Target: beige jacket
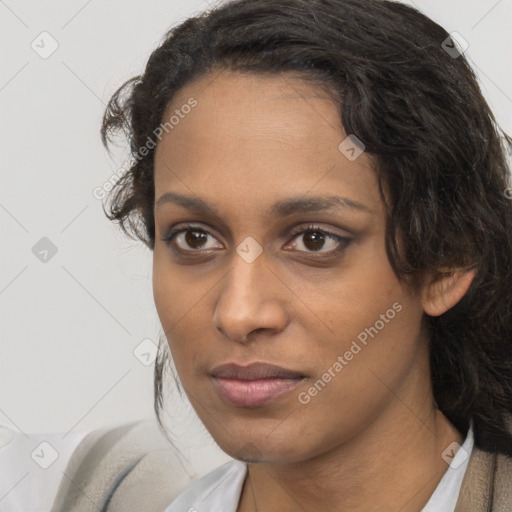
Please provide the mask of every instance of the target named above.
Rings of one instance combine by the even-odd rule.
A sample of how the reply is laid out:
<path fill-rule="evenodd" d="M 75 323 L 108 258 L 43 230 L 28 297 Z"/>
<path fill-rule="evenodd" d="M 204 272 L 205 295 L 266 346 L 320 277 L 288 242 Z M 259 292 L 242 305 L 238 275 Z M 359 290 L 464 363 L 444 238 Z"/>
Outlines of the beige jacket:
<path fill-rule="evenodd" d="M 499 454 L 486 452 L 474 446 L 462 484 L 455 512 L 512 512 L 512 458 Z"/>
<path fill-rule="evenodd" d="M 164 437 L 154 422 L 147 421 L 90 433 L 80 444 L 71 459 L 64 475 L 52 512 L 163 512 L 176 496 L 198 476 L 187 471 L 178 453 Z M 512 458 L 483 451 L 475 446 L 471 455 L 461 489 L 455 512 L 512 512 Z"/>

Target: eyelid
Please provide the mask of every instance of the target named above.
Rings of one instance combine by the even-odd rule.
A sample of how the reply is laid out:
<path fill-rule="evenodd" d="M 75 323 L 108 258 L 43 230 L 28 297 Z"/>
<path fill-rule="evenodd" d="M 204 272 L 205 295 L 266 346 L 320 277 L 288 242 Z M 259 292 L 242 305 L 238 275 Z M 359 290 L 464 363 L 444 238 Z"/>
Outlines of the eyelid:
<path fill-rule="evenodd" d="M 323 258 L 328 258 L 336 255 L 344 250 L 353 239 L 349 236 L 345 236 L 336 233 L 327 228 L 324 228 L 316 223 L 309 223 L 311 224 L 294 229 L 290 235 L 292 238 L 292 242 L 305 233 L 310 232 L 321 232 L 329 239 L 334 239 L 338 245 L 336 248 L 328 251 L 295 251 L 299 254 L 304 255 L 312 255 L 318 259 Z"/>
<path fill-rule="evenodd" d="M 306 223 L 296 228 L 289 234 L 290 240 L 286 245 L 288 245 L 301 235 L 307 232 L 315 231 L 322 232 L 328 238 L 336 240 L 339 246 L 332 250 L 323 252 L 319 251 L 295 251 L 300 254 L 313 255 L 318 254 L 317 258 L 326 257 L 337 253 L 344 249 L 352 240 L 351 235 L 345 236 L 341 235 L 321 226 L 317 223 Z M 199 224 L 189 223 L 179 224 L 168 231 L 161 239 L 170 247 L 175 237 L 184 232 L 194 230 L 201 231 L 212 237 L 218 239 L 210 231 L 211 227 L 209 226 L 206 228 Z M 176 249 L 184 253 L 199 253 L 214 250 L 210 248 L 206 250 L 196 249 Z"/>
<path fill-rule="evenodd" d="M 206 228 L 200 225 L 195 224 L 191 223 L 185 223 L 183 224 L 179 224 L 171 229 L 169 229 L 166 233 L 161 239 L 167 246 L 171 247 L 175 238 L 179 235 L 188 231 L 192 231 L 194 230 L 203 232 L 209 236 L 218 239 L 210 231 L 212 228 L 209 226 Z M 186 253 L 191 254 L 195 253 L 200 254 L 208 251 L 217 250 L 211 248 L 206 250 L 196 249 L 198 250 L 188 249 L 190 250 L 178 248 L 176 249 L 172 248 L 176 251 L 182 254 Z"/>
<path fill-rule="evenodd" d="M 337 233 L 326 227 L 322 227 L 319 223 L 307 223 L 295 228 L 291 231 L 290 236 L 295 237 L 305 232 L 312 231 L 320 231 L 327 235 L 331 236 L 335 238 L 345 238 L 347 239 L 351 236 L 347 233 L 344 235 Z"/>

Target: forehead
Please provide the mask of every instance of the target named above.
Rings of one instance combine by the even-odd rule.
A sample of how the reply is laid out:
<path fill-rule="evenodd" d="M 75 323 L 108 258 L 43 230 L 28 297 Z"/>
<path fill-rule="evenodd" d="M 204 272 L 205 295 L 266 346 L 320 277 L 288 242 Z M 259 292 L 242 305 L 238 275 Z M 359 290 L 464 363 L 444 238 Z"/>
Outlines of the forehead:
<path fill-rule="evenodd" d="M 280 143 L 311 139 L 327 128 L 337 133 L 336 140 L 342 135 L 337 106 L 323 89 L 298 78 L 296 74 L 285 73 L 268 75 L 220 70 L 202 77 L 181 89 L 169 104 L 163 117 L 163 122 L 193 98 L 197 101 L 197 105 L 180 127 L 176 126 L 173 130 L 173 135 L 190 135 L 188 128 L 194 129 L 197 123 L 201 123 L 204 131 L 203 138 L 210 137 L 220 130 L 223 135 L 243 141 L 248 139 L 263 140 L 267 143 Z M 201 136 L 196 129 L 194 135 Z"/>
<path fill-rule="evenodd" d="M 370 157 L 363 153 L 353 162 L 340 152 L 340 143 L 347 137 L 341 125 L 338 107 L 325 90 L 291 74 L 269 75 L 221 71 L 204 76 L 181 89 L 168 106 L 163 117 L 163 122 L 179 115 L 179 122 L 164 134 L 156 149 L 155 162 L 155 185 L 157 196 L 170 190 L 211 196 L 214 191 L 218 193 L 229 189 L 243 200 L 262 201 L 271 196 L 275 198 L 287 190 L 295 196 L 314 191 L 324 195 L 336 187 L 342 195 L 361 202 L 373 189 L 375 178 Z M 182 108 L 192 100 L 198 104 L 192 109 Z"/>

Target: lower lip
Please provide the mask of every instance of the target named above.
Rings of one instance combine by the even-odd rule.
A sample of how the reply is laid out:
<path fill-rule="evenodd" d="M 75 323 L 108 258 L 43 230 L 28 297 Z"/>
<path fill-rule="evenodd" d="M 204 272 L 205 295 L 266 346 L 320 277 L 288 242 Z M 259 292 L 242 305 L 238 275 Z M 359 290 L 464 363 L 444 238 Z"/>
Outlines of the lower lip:
<path fill-rule="evenodd" d="M 255 380 L 245 380 L 218 378 L 214 376 L 213 381 L 214 387 L 221 398 L 229 404 L 240 407 L 257 407 L 269 402 L 294 389 L 304 378 L 288 379 L 290 378 L 278 378 Z"/>

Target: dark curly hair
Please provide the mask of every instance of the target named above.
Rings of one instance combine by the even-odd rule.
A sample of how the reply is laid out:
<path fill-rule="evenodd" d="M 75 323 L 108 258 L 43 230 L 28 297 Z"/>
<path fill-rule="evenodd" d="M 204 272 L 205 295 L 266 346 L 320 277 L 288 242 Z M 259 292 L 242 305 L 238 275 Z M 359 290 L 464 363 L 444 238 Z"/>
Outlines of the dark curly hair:
<path fill-rule="evenodd" d="M 412 7 L 393 1 L 370 0 L 231 0 L 185 21 L 169 31 L 151 55 L 143 73 L 127 81 L 112 95 L 105 113 L 100 135 L 108 150 L 114 134 L 120 131 L 128 139 L 133 160 L 110 194 L 107 217 L 119 223 L 126 234 L 145 243 L 152 250 L 155 244 L 153 147 L 141 157 L 140 149 L 153 139 L 167 105 L 182 87 L 205 74 L 225 70 L 271 74 L 291 72 L 328 90 L 339 109 L 340 122 L 347 134 L 355 134 L 374 158 L 381 196 L 387 207 L 386 248 L 396 276 L 412 286 L 418 286 L 427 273 L 439 275 L 447 269 L 470 268 L 478 269 L 472 285 L 459 303 L 440 317 L 428 317 L 433 391 L 437 406 L 463 432 L 474 420 L 476 445 L 485 450 L 512 453 L 510 422 L 512 407 L 512 204 L 510 200 L 506 151 L 512 139 L 501 131 L 478 86 L 477 80 L 461 49 L 443 28 Z M 161 425 L 162 384 L 169 357 L 165 340 L 161 340 L 155 368 L 155 411 Z"/>

